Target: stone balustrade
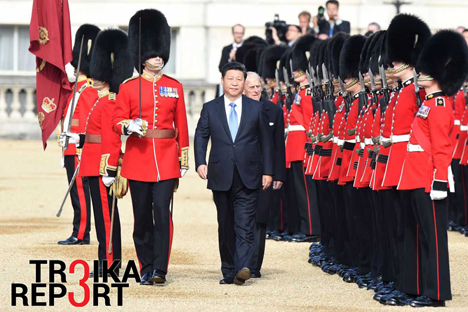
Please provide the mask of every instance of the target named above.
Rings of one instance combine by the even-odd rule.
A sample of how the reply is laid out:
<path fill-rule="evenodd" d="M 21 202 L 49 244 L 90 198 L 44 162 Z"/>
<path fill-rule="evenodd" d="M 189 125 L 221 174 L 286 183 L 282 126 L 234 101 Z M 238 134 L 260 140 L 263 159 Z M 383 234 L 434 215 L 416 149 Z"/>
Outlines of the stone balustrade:
<path fill-rule="evenodd" d="M 0 80 L 0 138 L 19 139 L 40 139 L 41 133 L 39 126 L 37 117 L 36 102 L 35 77 L 25 77 L 8 79 L 3 75 Z M 203 103 L 215 98 L 216 88 L 215 84 L 208 84 L 198 80 L 196 81 L 182 81 L 184 89 L 184 94 L 188 119 L 189 131 L 190 136 L 193 137 L 196 126 Z M 52 133 L 52 139 L 55 139 L 55 133 Z"/>

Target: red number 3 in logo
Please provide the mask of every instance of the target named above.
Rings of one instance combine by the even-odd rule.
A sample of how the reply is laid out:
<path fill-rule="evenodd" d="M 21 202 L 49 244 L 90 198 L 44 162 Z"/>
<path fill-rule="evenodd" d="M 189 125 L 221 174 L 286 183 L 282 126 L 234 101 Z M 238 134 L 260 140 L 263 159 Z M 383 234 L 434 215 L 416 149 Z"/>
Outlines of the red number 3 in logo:
<path fill-rule="evenodd" d="M 82 302 L 77 302 L 75 299 L 75 293 L 73 292 L 69 292 L 68 294 L 69 302 L 75 307 L 82 307 L 88 304 L 88 303 L 90 299 L 90 291 L 89 287 L 86 283 L 89 277 L 89 267 L 87 263 L 83 260 L 76 260 L 71 263 L 71 264 L 69 268 L 70 273 L 74 274 L 75 270 L 75 266 L 78 265 L 82 265 L 84 269 L 84 274 L 83 278 L 79 281 L 79 286 L 81 286 L 84 290 L 84 298 Z"/>

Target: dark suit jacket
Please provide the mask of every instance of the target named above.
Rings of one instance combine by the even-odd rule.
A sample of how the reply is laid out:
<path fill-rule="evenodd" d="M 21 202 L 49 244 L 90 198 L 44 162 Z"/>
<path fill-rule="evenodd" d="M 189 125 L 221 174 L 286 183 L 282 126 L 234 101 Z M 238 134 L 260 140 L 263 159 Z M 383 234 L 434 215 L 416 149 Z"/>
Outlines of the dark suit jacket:
<path fill-rule="evenodd" d="M 277 105 L 270 101 L 269 101 L 262 97 L 260 100 L 262 102 L 264 111 L 266 116 L 273 142 L 273 155 L 274 169 L 273 180 L 285 182 L 286 180 L 285 146 L 284 131 L 284 121 L 283 110 Z M 272 206 L 272 185 L 269 189 L 261 193 L 259 197 L 259 203 L 256 214 L 256 221 L 264 224 L 268 223 L 269 212 Z"/>
<path fill-rule="evenodd" d="M 272 137 L 274 154 L 273 158 L 274 164 L 274 169 L 273 180 L 285 182 L 286 180 L 285 146 L 284 131 L 284 121 L 283 110 L 279 106 L 268 100 L 262 97 L 259 102 L 262 102 L 264 111 L 267 117 L 267 121 L 269 125 L 270 132 Z"/>
<path fill-rule="evenodd" d="M 232 49 L 232 44 L 228 44 L 230 45 L 223 47 L 222 52 L 222 53 L 219 65 L 219 71 L 221 72 L 223 66 L 228 63 L 229 59 L 229 55 Z"/>
<path fill-rule="evenodd" d="M 338 32 L 343 32 L 349 34 L 350 34 L 350 23 L 347 21 L 342 20 L 342 22 L 340 25 L 336 25 L 336 22 L 333 29 L 333 34 L 335 34 Z M 327 20 L 322 20 L 321 22 L 320 20 L 318 24 L 319 28 L 319 34 L 327 34 L 328 36 L 330 29 L 330 22 Z"/>
<path fill-rule="evenodd" d="M 206 165 L 207 142 L 211 139 L 211 148 L 208 166 L 208 188 L 215 191 L 227 191 L 231 188 L 234 172 L 234 167 L 236 164 L 241 180 L 248 189 L 259 189 L 262 185 L 262 175 L 273 175 L 273 144 L 261 103 L 246 97 L 242 95 L 242 115 L 237 135 L 234 142 L 231 137 L 224 102 L 224 95 L 203 105 L 200 118 L 197 125 L 194 141 L 194 148 L 196 168 L 202 165 Z"/>

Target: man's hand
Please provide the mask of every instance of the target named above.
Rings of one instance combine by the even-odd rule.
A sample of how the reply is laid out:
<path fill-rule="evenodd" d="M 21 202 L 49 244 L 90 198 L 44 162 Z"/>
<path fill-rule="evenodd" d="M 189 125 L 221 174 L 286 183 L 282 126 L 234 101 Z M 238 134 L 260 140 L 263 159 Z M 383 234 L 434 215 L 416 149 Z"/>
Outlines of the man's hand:
<path fill-rule="evenodd" d="M 229 56 L 229 60 L 231 61 L 235 61 L 236 59 L 236 49 L 231 49 Z"/>
<path fill-rule="evenodd" d="M 273 178 L 272 177 L 271 175 L 263 175 L 262 182 L 263 190 L 265 190 L 269 188 L 272 183 Z"/>
<path fill-rule="evenodd" d="M 65 147 L 65 142 L 68 136 L 68 143 L 71 144 L 79 144 L 80 142 L 80 138 L 78 134 L 70 132 L 62 132 L 59 139 L 62 147 Z"/>
<path fill-rule="evenodd" d="M 197 168 L 197 172 L 199 176 L 199 177 L 205 180 L 207 179 L 208 171 L 207 165 L 201 165 Z"/>
<path fill-rule="evenodd" d="M 139 118 L 136 119 L 131 121 L 128 126 L 127 131 L 128 134 L 136 133 L 140 135 L 140 136 L 144 136 L 146 132 L 144 129 L 147 129 L 148 123 L 146 120 L 143 120 Z M 142 125 L 145 124 L 145 126 Z"/>
<path fill-rule="evenodd" d="M 272 38 L 275 42 L 275 44 L 280 44 L 281 41 L 280 41 L 277 31 L 278 30 L 274 27 L 270 27 L 270 29 L 272 32 Z"/>
<path fill-rule="evenodd" d="M 446 198 L 447 196 L 447 191 L 443 191 L 431 190 L 430 194 L 431 200 L 441 200 Z"/>
<path fill-rule="evenodd" d="M 283 184 L 283 182 L 279 181 L 274 181 L 273 184 L 273 188 L 274 190 L 278 190 L 281 189 L 281 188 Z"/>
<path fill-rule="evenodd" d="M 103 176 L 102 179 L 103 184 L 107 187 L 110 187 L 115 181 L 115 177 L 113 177 Z"/>

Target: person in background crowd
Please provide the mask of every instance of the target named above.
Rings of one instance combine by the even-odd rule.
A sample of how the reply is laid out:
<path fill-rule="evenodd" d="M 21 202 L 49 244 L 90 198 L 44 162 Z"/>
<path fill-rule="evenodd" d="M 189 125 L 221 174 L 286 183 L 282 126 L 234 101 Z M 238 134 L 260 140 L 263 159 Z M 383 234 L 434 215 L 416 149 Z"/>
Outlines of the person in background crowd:
<path fill-rule="evenodd" d="M 366 33 L 365 34 L 366 37 L 370 36 L 371 34 L 375 33 L 381 29 L 380 25 L 378 23 L 374 22 L 373 22 L 368 25 L 368 29 Z"/>
<path fill-rule="evenodd" d="M 335 0 L 330 0 L 325 3 L 328 17 L 329 15 L 329 20 L 322 20 L 317 22 L 317 25 L 314 25 L 315 30 L 319 35 L 319 39 L 325 39 L 332 36 L 336 33 L 341 32 L 350 33 L 350 22 L 342 20 L 339 16 L 339 2 Z"/>
<path fill-rule="evenodd" d="M 245 32 L 245 28 L 242 24 L 237 24 L 232 27 L 232 33 L 234 41 L 234 42 L 228 45 L 223 48 L 222 53 L 221 59 L 218 67 L 220 72 L 223 67 L 226 63 L 232 62 L 236 60 L 235 55 L 236 50 L 240 47 L 241 47 L 243 43 L 243 39 Z"/>
<path fill-rule="evenodd" d="M 466 27 L 461 26 L 457 27 L 456 31 L 460 33 L 463 33 L 466 29 L 464 28 Z"/>
<path fill-rule="evenodd" d="M 303 35 L 308 33 L 312 33 L 313 35 L 314 31 L 313 28 L 310 27 L 311 18 L 311 14 L 307 11 L 302 11 L 298 16 L 299 22 L 299 26 Z"/>
<path fill-rule="evenodd" d="M 288 25 L 288 29 L 285 35 L 287 42 L 288 46 L 292 47 L 294 44 L 302 35 L 303 34 L 300 26 L 294 25 Z M 275 42 L 276 45 L 282 44 L 286 44 L 285 43 L 281 41 L 278 35 L 276 28 L 272 27 L 271 26 L 272 33 L 272 37 Z"/>

